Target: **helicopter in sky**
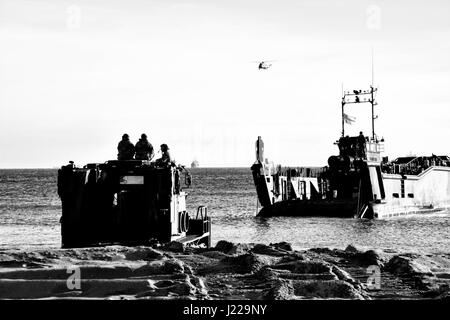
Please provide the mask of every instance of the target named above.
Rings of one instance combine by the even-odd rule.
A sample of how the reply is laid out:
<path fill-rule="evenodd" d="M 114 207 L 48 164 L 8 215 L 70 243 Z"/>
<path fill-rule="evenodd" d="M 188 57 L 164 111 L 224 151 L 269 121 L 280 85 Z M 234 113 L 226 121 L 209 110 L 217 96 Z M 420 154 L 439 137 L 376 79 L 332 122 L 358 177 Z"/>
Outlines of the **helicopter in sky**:
<path fill-rule="evenodd" d="M 270 68 L 272 65 L 273 64 L 269 62 L 273 62 L 276 60 L 265 60 L 263 61 L 251 61 L 254 63 L 258 63 L 258 70 L 262 70 L 262 69 L 266 70 Z"/>

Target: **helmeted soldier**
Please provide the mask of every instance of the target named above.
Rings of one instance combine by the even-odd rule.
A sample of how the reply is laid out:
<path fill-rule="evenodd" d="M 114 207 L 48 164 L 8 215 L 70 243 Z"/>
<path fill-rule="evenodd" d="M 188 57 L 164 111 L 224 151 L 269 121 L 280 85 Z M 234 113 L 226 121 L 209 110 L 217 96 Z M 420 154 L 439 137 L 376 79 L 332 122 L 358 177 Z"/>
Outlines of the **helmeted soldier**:
<path fill-rule="evenodd" d="M 367 157 L 366 156 L 366 140 L 365 136 L 364 136 L 362 131 L 361 131 L 357 139 L 358 147 L 358 154 L 357 152 L 358 157 L 363 158 Z"/>
<path fill-rule="evenodd" d="M 168 148 L 167 144 L 161 144 L 160 149 L 161 147 L 161 154 L 162 152 L 161 158 L 157 159 L 156 163 L 158 166 L 171 165 L 173 161 L 168 150 L 169 150 L 169 146 Z"/>
<path fill-rule="evenodd" d="M 135 158 L 137 160 L 150 160 L 152 159 L 154 155 L 154 151 L 153 147 L 149 141 L 147 140 L 147 136 L 144 132 L 141 136 L 141 137 L 137 143 L 136 142 L 135 149 L 136 153 Z"/>
<path fill-rule="evenodd" d="M 135 150 L 135 149 L 134 145 L 130 142 L 128 134 L 125 133 L 122 137 L 122 139 L 119 143 L 117 148 L 118 150 L 118 160 L 132 160 L 134 156 Z"/>

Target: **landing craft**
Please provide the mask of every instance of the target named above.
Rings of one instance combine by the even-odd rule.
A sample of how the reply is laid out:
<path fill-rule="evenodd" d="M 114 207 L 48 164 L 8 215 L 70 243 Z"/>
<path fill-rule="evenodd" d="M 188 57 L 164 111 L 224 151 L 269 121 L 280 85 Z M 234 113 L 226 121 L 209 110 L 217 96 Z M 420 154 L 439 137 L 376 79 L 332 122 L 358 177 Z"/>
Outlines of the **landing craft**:
<path fill-rule="evenodd" d="M 211 219 L 207 213 L 207 207 L 199 206 L 195 217 L 189 214 L 186 207 L 187 194 L 182 187 L 182 176 L 184 172 L 184 184 L 187 189 L 191 183 L 190 173 L 182 166 L 160 166 L 148 160 L 110 160 L 104 163 L 90 163 L 81 168 L 75 166 L 73 162 L 62 167 L 58 172 L 58 193 L 61 199 L 62 206 L 61 231 L 63 248 L 84 247 L 113 244 L 134 245 L 149 245 L 157 242 L 164 243 L 175 241 L 188 245 L 211 247 L 210 227 L 211 229 Z"/>
<path fill-rule="evenodd" d="M 291 168 L 271 165 L 264 155 L 264 145 L 260 136 L 256 143 L 256 161 L 251 168 L 259 202 L 263 208 L 257 213 L 262 216 L 326 216 L 380 219 L 401 216 L 440 212 L 450 207 L 450 157 L 446 155 L 400 157 L 391 162 L 380 154 L 384 151 L 384 138 L 379 139 L 374 130 L 374 122 L 377 117 L 374 113 L 376 87 L 371 86 L 369 91 L 356 90 L 344 93 L 341 101 L 342 113 L 342 135 L 335 143 L 339 148 L 339 155 L 331 155 L 328 160 L 328 167 L 303 167 Z M 361 131 L 359 136 L 349 136 L 345 134 L 344 123 L 351 124 L 354 120 L 344 112 L 344 107 L 351 103 L 370 103 L 372 108 L 372 136 L 364 136 Z"/>

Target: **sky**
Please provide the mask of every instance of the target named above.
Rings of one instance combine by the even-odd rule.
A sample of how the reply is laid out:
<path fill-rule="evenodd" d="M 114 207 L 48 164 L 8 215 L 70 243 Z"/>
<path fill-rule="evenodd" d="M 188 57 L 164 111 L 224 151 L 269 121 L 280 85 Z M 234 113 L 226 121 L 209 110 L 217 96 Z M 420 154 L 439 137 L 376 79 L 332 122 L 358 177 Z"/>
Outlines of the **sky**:
<path fill-rule="evenodd" d="M 128 133 L 134 144 L 144 132 L 157 151 L 162 143 L 168 144 L 176 161 L 188 165 L 196 158 L 203 167 L 250 167 L 255 160 L 255 141 L 260 135 L 265 143 L 265 156 L 276 163 L 300 166 L 325 166 L 329 156 L 338 152 L 334 143 L 341 134 L 341 90 L 368 89 L 372 80 L 372 49 L 374 66 L 374 84 L 378 87 L 375 130 L 380 137 L 384 137 L 386 154 L 390 158 L 407 155 L 450 154 L 450 54 L 450 4 L 449 0 L 409 1 L 256 0 L 116 1 L 0 0 L 0 168 L 54 168 L 74 160 L 77 165 L 116 159 L 117 145 L 123 133 Z M 356 118 L 356 122 L 346 127 L 346 134 L 370 133 L 370 104 L 347 106 L 346 113 Z M 258 70 L 256 60 L 274 60 L 269 70 Z"/>

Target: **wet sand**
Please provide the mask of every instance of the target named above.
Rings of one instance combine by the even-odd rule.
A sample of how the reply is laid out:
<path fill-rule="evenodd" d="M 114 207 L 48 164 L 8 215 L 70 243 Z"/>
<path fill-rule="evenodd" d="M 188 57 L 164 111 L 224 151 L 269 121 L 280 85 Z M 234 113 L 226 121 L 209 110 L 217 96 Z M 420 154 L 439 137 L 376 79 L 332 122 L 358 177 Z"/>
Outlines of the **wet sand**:
<path fill-rule="evenodd" d="M 221 240 L 214 248 L 187 248 L 177 243 L 155 248 L 115 246 L 91 248 L 28 251 L 0 250 L 0 299 L 216 299 L 279 299 L 283 300 L 300 299 L 448 299 L 450 290 L 450 253 L 424 255 L 375 250 L 361 251 L 350 245 L 345 250 L 318 248 L 295 252 L 288 243 L 264 244 L 235 244 Z"/>

